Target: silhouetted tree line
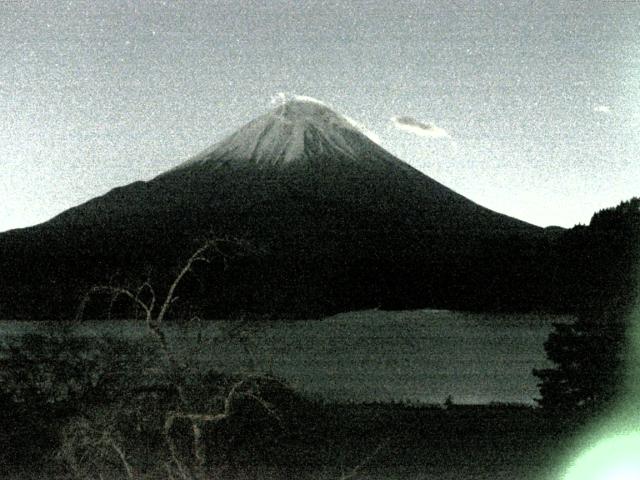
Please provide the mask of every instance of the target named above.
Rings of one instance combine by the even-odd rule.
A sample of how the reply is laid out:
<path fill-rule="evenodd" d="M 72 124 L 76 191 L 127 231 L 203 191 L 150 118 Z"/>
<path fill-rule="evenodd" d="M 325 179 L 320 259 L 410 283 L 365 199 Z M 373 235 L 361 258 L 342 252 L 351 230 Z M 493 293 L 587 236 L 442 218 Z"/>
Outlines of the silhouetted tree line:
<path fill-rule="evenodd" d="M 640 261 L 640 198 L 634 198 L 615 207 L 596 212 L 588 226 L 578 226 L 568 231 L 561 237 L 558 254 L 562 260 L 560 267 L 562 274 L 559 293 L 565 297 L 572 310 L 576 313 L 576 320 L 569 324 L 557 324 L 545 345 L 548 357 L 556 367 L 533 372 L 540 380 L 540 405 L 548 411 L 572 420 L 583 420 L 611 406 L 620 396 L 624 388 L 624 367 L 631 346 L 628 333 L 638 293 L 638 273 Z"/>
<path fill-rule="evenodd" d="M 478 311 L 580 313 L 614 296 L 623 304 L 626 296 L 616 285 L 630 283 L 624 265 L 630 263 L 628 239 L 632 233 L 620 230 L 620 208 L 633 209 L 632 204 L 596 214 L 590 226 L 578 226 L 569 230 L 479 233 L 444 230 L 417 231 L 414 223 L 398 218 L 396 223 L 379 225 L 361 217 L 337 218 L 335 211 L 319 212 L 294 223 L 257 216 L 248 220 L 233 215 L 210 218 L 197 212 L 166 212 L 157 223 L 131 214 L 99 223 L 56 228 L 55 224 L 4 234 L 0 239 L 0 267 L 4 287 L 0 291 L 0 318 L 36 320 L 41 319 L 73 318 L 84 293 L 95 285 L 137 285 L 150 278 L 162 293 L 169 286 L 172 272 L 197 245 L 207 230 L 244 239 L 255 248 L 223 265 L 200 265 L 179 291 L 184 310 L 175 309 L 173 316 L 230 317 L 247 314 L 300 318 L 320 317 L 342 311 L 371 308 L 393 309 L 438 308 Z M 112 305 L 112 317 L 131 317 L 130 304 L 123 302 Z M 89 305 L 88 318 L 106 318 L 105 309 Z M 328 228 L 339 223 L 345 228 Z"/>
<path fill-rule="evenodd" d="M 241 232 L 230 232 L 256 247 L 253 251 L 234 259 L 215 276 L 216 266 L 201 266 L 181 288 L 181 304 L 191 311 L 173 311 L 174 316 L 197 314 L 204 318 L 233 317 L 237 314 L 271 315 L 282 318 L 316 318 L 344 311 L 371 308 L 393 309 L 436 308 L 482 311 L 564 311 L 564 305 L 554 303 L 548 278 L 550 241 L 543 233 L 533 239 L 523 235 L 463 235 L 444 232 L 421 232 L 391 224 L 386 231 L 327 231 L 320 225 L 302 233 L 283 230 L 279 225 L 256 229 L 262 235 L 247 239 Z M 184 261 L 184 252 L 191 252 L 198 243 L 192 230 L 146 230 L 144 237 L 127 235 L 127 226 L 122 231 L 44 230 L 40 236 L 15 234 L 15 238 L 5 236 L 0 243 L 0 263 L 4 284 L 0 297 L 0 318 L 35 320 L 73 318 L 78 305 L 86 292 L 95 285 L 136 285 L 149 278 L 164 292 L 171 278 L 168 274 Z M 112 306 L 113 317 L 131 317 L 130 305 L 124 302 Z M 89 318 L 106 318 L 103 308 L 86 312 Z"/>

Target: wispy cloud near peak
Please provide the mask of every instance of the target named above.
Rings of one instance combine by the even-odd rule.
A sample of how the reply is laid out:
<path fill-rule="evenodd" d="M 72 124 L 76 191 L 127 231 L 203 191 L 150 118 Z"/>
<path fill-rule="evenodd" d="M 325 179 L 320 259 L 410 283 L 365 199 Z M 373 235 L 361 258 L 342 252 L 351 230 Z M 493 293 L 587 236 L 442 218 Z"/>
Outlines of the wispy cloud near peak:
<path fill-rule="evenodd" d="M 431 123 L 421 122 L 409 116 L 395 116 L 390 119 L 398 129 L 423 137 L 432 138 L 446 138 L 450 137 L 449 133 L 446 130 Z"/>

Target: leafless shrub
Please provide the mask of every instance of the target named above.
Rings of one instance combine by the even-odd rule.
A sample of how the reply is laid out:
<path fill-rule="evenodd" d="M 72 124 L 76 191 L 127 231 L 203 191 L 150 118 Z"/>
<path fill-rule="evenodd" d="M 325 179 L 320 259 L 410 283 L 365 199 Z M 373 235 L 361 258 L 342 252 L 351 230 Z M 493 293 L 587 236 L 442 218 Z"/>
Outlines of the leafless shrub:
<path fill-rule="evenodd" d="M 246 244 L 233 239 L 208 240 L 192 254 L 174 278 L 162 298 L 148 279 L 135 288 L 114 285 L 96 286 L 90 289 L 79 308 L 77 320 L 81 321 L 87 304 L 93 296 L 107 295 L 109 308 L 120 298 L 129 299 L 141 314 L 140 319 L 150 337 L 154 339 L 161 359 L 153 370 L 162 382 L 153 381 L 131 386 L 130 391 L 116 402 L 77 417 L 67 424 L 62 433 L 62 441 L 57 456 L 76 479 L 95 478 L 137 480 L 156 479 L 179 480 L 204 480 L 211 477 L 212 452 L 224 458 L 225 453 L 213 441 L 216 451 L 209 451 L 212 444 L 206 438 L 216 432 L 237 433 L 233 430 L 250 406 L 250 413 L 269 419 L 275 427 L 285 431 L 287 426 L 279 405 L 264 394 L 263 387 L 278 385 L 286 391 L 287 387 L 274 378 L 250 372 L 211 383 L 211 379 L 195 365 L 188 365 L 186 358 L 196 358 L 221 338 L 207 337 L 202 319 L 193 317 L 182 323 L 182 327 L 197 330 L 196 339 L 186 351 L 178 355 L 167 334 L 165 326 L 168 312 L 178 299 L 177 293 L 183 280 L 194 272 L 194 266 L 200 263 L 210 263 L 217 255 L 226 267 L 230 255 L 221 247 L 221 243 L 233 243 L 236 247 L 247 248 Z M 228 325 L 224 337 L 239 339 L 247 355 L 251 358 L 251 320 L 244 318 Z M 382 444 L 372 454 L 357 465 L 341 472 L 340 480 L 349 480 L 358 476 L 380 451 Z"/>
<path fill-rule="evenodd" d="M 167 315 L 171 307 L 178 299 L 176 292 L 186 276 L 193 273 L 194 266 L 199 263 L 210 263 L 213 256 L 218 256 L 226 266 L 230 256 L 220 245 L 232 243 L 236 247 L 247 248 L 247 244 L 232 238 L 208 240 L 197 249 L 185 263 L 169 286 L 165 296 L 160 298 L 149 279 L 136 288 L 130 288 L 114 285 L 95 286 L 87 293 L 78 310 L 77 320 L 81 321 L 87 304 L 94 296 L 107 295 L 110 310 L 117 300 L 124 297 L 133 303 L 141 313 L 141 318 L 149 334 L 156 340 L 164 361 L 157 369 L 162 372 L 177 397 L 173 406 L 155 414 L 164 418 L 154 418 L 161 426 L 161 431 L 168 453 L 166 458 L 158 459 L 158 464 L 164 471 L 164 477 L 186 480 L 205 478 L 207 455 L 204 438 L 205 426 L 213 427 L 234 415 L 236 402 L 250 400 L 277 423 L 282 425 L 282 419 L 274 406 L 261 396 L 259 377 L 252 374 L 244 376 L 209 399 L 207 408 L 198 407 L 198 400 L 190 387 L 198 378 L 188 378 L 194 375 L 193 369 L 187 367 L 183 358 L 174 351 L 164 329 Z M 125 440 L 116 427 L 117 423 L 114 418 L 108 416 L 97 419 L 80 418 L 68 425 L 63 434 L 63 444 L 58 455 L 78 479 L 104 474 L 99 469 L 100 464 L 108 464 L 113 467 L 109 473 L 113 476 L 118 467 L 127 479 L 139 478 L 134 464 L 123 447 Z M 187 422 L 191 433 L 191 445 L 188 455 L 184 455 L 174 438 L 176 423 Z M 211 345 L 213 339 L 204 339 L 200 329 L 190 353 L 196 355 Z M 247 323 L 241 320 L 229 328 L 225 335 L 232 336 L 239 334 Z M 196 316 L 187 321 L 187 325 L 202 327 L 202 320 Z"/>
<path fill-rule="evenodd" d="M 112 479 L 123 475 L 127 480 L 134 480 L 137 476 L 133 467 L 123 446 L 124 442 L 120 433 L 115 427 L 117 423 L 112 415 L 108 415 L 100 421 L 91 421 L 83 417 L 76 419 L 63 430 L 61 445 L 57 455 L 66 465 L 72 475 L 79 479 L 100 478 L 107 472 Z"/>

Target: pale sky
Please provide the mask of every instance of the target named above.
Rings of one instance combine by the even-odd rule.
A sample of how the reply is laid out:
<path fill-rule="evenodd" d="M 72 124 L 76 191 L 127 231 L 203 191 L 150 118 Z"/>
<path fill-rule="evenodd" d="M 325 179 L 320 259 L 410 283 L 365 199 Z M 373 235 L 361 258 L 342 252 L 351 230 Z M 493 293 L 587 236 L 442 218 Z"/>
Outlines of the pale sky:
<path fill-rule="evenodd" d="M 586 224 L 594 211 L 640 194 L 640 2 L 618 0 L 523 2 L 242 0 L 189 2 L 109 0 L 96 1 L 2 0 L 0 10 L 0 231 L 42 222 L 64 210 L 121 185 L 150 178 L 182 162 L 269 109 L 272 96 L 278 92 L 313 96 L 361 123 L 379 137 L 381 145 L 431 177 L 484 206 L 541 226 Z"/>

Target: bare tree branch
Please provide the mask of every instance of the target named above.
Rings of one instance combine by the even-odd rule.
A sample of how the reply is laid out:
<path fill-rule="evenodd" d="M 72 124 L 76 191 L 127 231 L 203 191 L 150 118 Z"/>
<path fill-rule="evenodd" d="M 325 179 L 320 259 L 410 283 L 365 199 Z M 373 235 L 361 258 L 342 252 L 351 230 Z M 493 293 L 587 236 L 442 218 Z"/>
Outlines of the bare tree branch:
<path fill-rule="evenodd" d="M 185 275 L 190 271 L 195 263 L 200 261 L 209 263 L 209 260 L 203 257 L 203 253 L 210 249 L 216 245 L 216 240 L 208 241 L 202 246 L 190 257 L 169 288 L 168 292 L 157 316 L 155 320 L 155 324 L 161 324 L 173 300 L 175 291 Z"/>
<path fill-rule="evenodd" d="M 269 417 L 273 417 L 282 428 L 283 422 L 275 408 L 261 396 L 258 382 L 261 378 L 256 375 L 246 376 L 232 385 L 223 399 L 223 407 L 221 412 L 192 412 L 184 392 L 184 381 L 185 367 L 177 359 L 171 350 L 167 337 L 163 329 L 164 321 L 171 306 L 178 298 L 176 291 L 186 275 L 191 272 L 197 263 L 211 263 L 206 253 L 213 250 L 221 259 L 226 269 L 229 255 L 220 248 L 221 243 L 229 242 L 246 247 L 246 243 L 235 239 L 226 238 L 207 241 L 191 255 L 174 279 L 158 309 L 156 292 L 148 279 L 133 292 L 127 288 L 111 286 L 95 286 L 89 290 L 78 309 L 77 320 L 81 320 L 90 297 L 96 294 L 111 294 L 110 309 L 119 297 L 124 296 L 144 312 L 144 318 L 148 331 L 155 337 L 168 364 L 172 383 L 178 394 L 178 410 L 168 412 L 165 417 L 162 431 L 172 461 L 164 465 L 170 478 L 176 478 L 174 471 L 183 480 L 192 478 L 189 469 L 181 459 L 172 435 L 173 426 L 178 419 L 190 422 L 193 438 L 192 444 L 195 466 L 198 471 L 205 466 L 207 458 L 204 443 L 202 438 L 204 425 L 209 423 L 215 425 L 233 415 L 235 401 L 243 398 L 252 400 L 262 407 Z M 127 460 L 124 452 L 113 439 L 108 431 L 104 430 L 102 444 L 108 447 L 116 453 L 130 480 L 133 480 L 133 470 Z M 234 335 L 249 322 L 244 318 L 229 330 L 228 335 Z M 89 435 L 90 427 L 86 424 L 85 435 Z M 200 321 L 199 317 L 193 317 L 191 321 Z M 77 465 L 77 458 L 73 457 L 73 463 Z M 199 335 L 197 345 L 202 343 Z"/>
<path fill-rule="evenodd" d="M 111 437 L 105 440 L 108 445 L 114 450 L 120 459 L 124 468 L 126 473 L 129 480 L 134 480 L 133 470 L 126 457 L 122 449 Z"/>
<path fill-rule="evenodd" d="M 82 320 L 87 303 L 94 294 L 106 293 L 111 295 L 112 302 L 120 296 L 122 295 L 127 297 L 132 300 L 135 304 L 143 309 L 147 318 L 152 317 L 152 312 L 148 305 L 142 301 L 139 297 L 126 288 L 111 286 L 93 286 L 83 299 L 77 313 L 76 318 L 78 321 Z"/>
<path fill-rule="evenodd" d="M 359 464 L 355 466 L 348 472 L 342 474 L 339 480 L 349 480 L 354 478 L 359 475 L 360 471 L 368 465 L 379 453 L 388 443 L 388 439 L 378 445 L 374 451 Z"/>

